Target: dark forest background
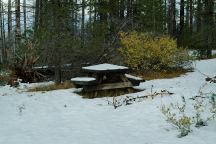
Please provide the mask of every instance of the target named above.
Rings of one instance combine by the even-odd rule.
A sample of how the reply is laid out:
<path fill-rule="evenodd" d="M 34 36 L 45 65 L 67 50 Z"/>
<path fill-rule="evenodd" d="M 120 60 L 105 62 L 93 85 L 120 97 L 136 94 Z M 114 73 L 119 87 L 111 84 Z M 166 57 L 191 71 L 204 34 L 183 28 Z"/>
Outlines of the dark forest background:
<path fill-rule="evenodd" d="M 155 35 L 168 35 L 176 40 L 179 47 L 183 47 L 196 50 L 201 55 L 205 57 L 211 57 L 213 48 L 215 50 L 216 29 L 215 0 L 124 0 L 28 0 L 12 0 L 4 1 L 0 0 L 0 63 L 7 65 L 21 60 L 21 65 L 55 66 L 55 73 L 58 74 L 62 66 L 70 65 L 72 69 L 79 68 L 87 63 L 93 64 L 106 62 L 115 63 L 119 63 L 121 58 L 118 55 L 118 49 L 120 45 L 118 36 L 119 32 L 129 32 L 133 31 L 140 32 L 151 33 Z"/>

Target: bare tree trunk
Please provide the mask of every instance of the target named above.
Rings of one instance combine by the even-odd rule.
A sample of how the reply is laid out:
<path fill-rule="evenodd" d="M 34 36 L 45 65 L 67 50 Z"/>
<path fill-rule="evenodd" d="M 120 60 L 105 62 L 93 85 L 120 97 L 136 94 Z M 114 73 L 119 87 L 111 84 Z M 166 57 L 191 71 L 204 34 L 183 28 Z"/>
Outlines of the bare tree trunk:
<path fill-rule="evenodd" d="M 202 12 L 202 5 L 201 0 L 197 0 L 197 8 L 196 21 L 197 29 L 196 30 L 197 32 L 201 32 L 201 28 L 202 24 L 201 26 L 202 20 L 201 16 Z"/>
<path fill-rule="evenodd" d="M 189 21 L 190 13 L 189 0 L 186 0 L 186 19 L 185 23 L 187 30 L 189 27 Z"/>
<path fill-rule="evenodd" d="M 3 55 L 3 63 L 6 63 L 7 59 L 6 54 L 6 49 L 5 36 L 5 25 L 4 12 L 4 7 L 2 3 L 2 17 L 1 15 L 2 19 L 2 31 L 3 29 L 2 34 L 2 41 Z"/>
<path fill-rule="evenodd" d="M 95 0 L 94 3 L 94 22 L 98 21 L 97 20 L 98 14 L 98 5 L 97 7 L 98 0 Z"/>
<path fill-rule="evenodd" d="M 181 0 L 180 3 L 180 27 L 179 31 L 180 35 L 182 34 L 184 26 L 184 0 Z"/>
<path fill-rule="evenodd" d="M 1 30 L 0 34 L 1 34 L 0 38 L 1 42 L 0 49 L 0 63 L 3 63 L 4 56 L 3 52 L 4 54 L 3 41 L 3 29 L 2 16 L 3 11 L 2 6 L 2 1 L 0 0 L 0 32 Z"/>
<path fill-rule="evenodd" d="M 17 47 L 20 41 L 21 37 L 21 32 L 20 17 L 20 0 L 15 0 L 15 7 L 16 21 L 16 26 L 15 35 L 16 47 Z"/>
<path fill-rule="evenodd" d="M 125 9 L 124 0 L 120 0 L 119 6 L 120 8 L 119 7 L 120 11 L 120 18 L 123 19 L 125 14 L 124 15 Z"/>
<path fill-rule="evenodd" d="M 40 0 L 36 0 L 35 8 L 36 6 L 35 13 L 35 21 L 34 26 L 35 30 L 37 30 L 39 26 L 39 21 L 40 17 L 39 19 L 40 7 Z"/>
<path fill-rule="evenodd" d="M 193 32 L 193 8 L 194 10 L 193 4 L 193 0 L 190 0 L 190 23 L 189 26 L 191 36 Z"/>
<path fill-rule="evenodd" d="M 13 55 L 15 54 L 15 50 L 13 46 L 13 40 L 12 25 L 12 17 L 11 4 L 11 0 L 8 0 L 8 42 L 9 48 L 10 50 L 8 51 L 11 51 Z"/>
<path fill-rule="evenodd" d="M 167 34 L 167 21 L 168 23 L 167 16 L 167 0 L 164 0 L 164 12 L 165 16 L 164 21 L 164 27 L 163 25 L 164 29 L 164 30 Z"/>
<path fill-rule="evenodd" d="M 89 22 L 91 26 L 92 20 L 92 12 L 93 8 L 92 4 L 92 0 L 89 0 Z"/>
<path fill-rule="evenodd" d="M 169 21 L 168 19 L 168 30 L 169 34 L 173 37 L 176 37 L 176 1 L 174 0 L 169 0 L 169 4 L 168 17 Z"/>
<path fill-rule="evenodd" d="M 26 19 L 26 0 L 23 0 L 23 9 L 24 23 L 24 36 L 26 37 L 27 24 Z"/>
<path fill-rule="evenodd" d="M 153 18 L 153 29 L 155 33 L 156 31 L 156 20 L 155 7 L 155 0 L 151 0 L 153 1 L 153 14 L 152 12 Z"/>
<path fill-rule="evenodd" d="M 180 0 L 180 21 L 178 35 L 178 40 L 177 38 L 178 42 L 177 40 L 178 44 L 178 45 L 182 45 L 182 40 L 184 28 L 184 16 L 185 18 L 184 14 L 185 2 L 185 0 Z"/>
<path fill-rule="evenodd" d="M 205 7 L 204 14 L 205 12 L 204 19 L 204 25 L 206 28 L 206 34 L 205 36 L 207 44 L 207 57 L 210 58 L 211 58 L 212 54 L 213 42 L 213 36 L 214 20 L 214 0 L 205 0 L 204 3 Z"/>
<path fill-rule="evenodd" d="M 85 0 L 82 0 L 82 12 L 81 25 L 81 40 L 82 42 L 81 47 L 84 47 L 85 37 L 85 7 L 86 3 L 85 5 Z"/>
<path fill-rule="evenodd" d="M 74 19 L 74 32 L 76 36 L 78 32 L 77 31 L 77 25 L 78 15 L 76 11 L 74 14 L 75 21 Z M 79 0 L 75 0 L 75 9 L 78 9 L 77 5 L 78 1 Z"/>
<path fill-rule="evenodd" d="M 127 0 L 127 18 L 131 18 L 132 14 L 132 0 Z"/>

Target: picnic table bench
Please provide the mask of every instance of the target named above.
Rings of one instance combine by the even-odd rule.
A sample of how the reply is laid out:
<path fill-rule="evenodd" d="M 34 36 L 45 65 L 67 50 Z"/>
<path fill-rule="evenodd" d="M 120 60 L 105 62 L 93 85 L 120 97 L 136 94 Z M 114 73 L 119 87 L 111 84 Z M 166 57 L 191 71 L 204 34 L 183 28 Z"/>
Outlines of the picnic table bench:
<path fill-rule="evenodd" d="M 129 72 L 129 68 L 124 66 L 120 66 L 111 64 L 104 63 L 106 64 L 93 65 L 93 66 L 82 67 L 82 71 L 88 75 L 87 77 L 80 77 L 72 78 L 71 81 L 78 87 L 82 87 L 85 92 L 97 91 L 108 90 L 117 89 L 132 88 L 135 86 L 139 86 L 137 85 L 141 84 L 139 83 L 145 81 L 141 78 L 137 77 L 127 74 L 125 74 Z"/>

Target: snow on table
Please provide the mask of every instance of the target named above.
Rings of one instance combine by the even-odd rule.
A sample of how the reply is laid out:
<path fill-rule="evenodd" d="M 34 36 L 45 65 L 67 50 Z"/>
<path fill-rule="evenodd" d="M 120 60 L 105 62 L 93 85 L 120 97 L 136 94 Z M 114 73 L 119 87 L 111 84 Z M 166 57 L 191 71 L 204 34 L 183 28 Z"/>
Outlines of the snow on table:
<path fill-rule="evenodd" d="M 74 82 L 76 81 L 83 82 L 89 82 L 97 80 L 96 79 L 92 77 L 75 77 L 77 78 L 72 78 L 71 81 L 75 81 Z"/>
<path fill-rule="evenodd" d="M 81 69 L 85 70 L 96 71 L 100 71 L 115 70 L 128 70 L 128 67 L 115 65 L 106 63 L 103 64 L 95 65 L 84 67 Z"/>
<path fill-rule="evenodd" d="M 125 75 L 127 78 L 136 80 L 140 81 L 144 80 L 142 78 L 134 76 L 129 74 L 125 74 Z"/>

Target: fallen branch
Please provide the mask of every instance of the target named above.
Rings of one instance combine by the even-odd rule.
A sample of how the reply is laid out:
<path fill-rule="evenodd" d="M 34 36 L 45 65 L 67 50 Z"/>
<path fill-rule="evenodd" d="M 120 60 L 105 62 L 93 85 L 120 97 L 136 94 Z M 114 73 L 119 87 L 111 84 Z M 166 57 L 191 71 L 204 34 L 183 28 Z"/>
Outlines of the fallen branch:
<path fill-rule="evenodd" d="M 141 102 L 150 97 L 151 98 L 153 99 L 155 96 L 158 96 L 171 95 L 175 94 L 166 90 L 161 90 L 161 92 L 154 92 L 154 93 L 141 96 L 137 96 L 137 97 L 130 96 L 122 97 L 118 99 L 113 98 L 113 101 L 112 102 L 108 100 L 106 101 L 108 101 L 108 105 L 110 105 L 114 106 L 115 109 L 124 105 L 126 105 L 124 106 L 130 105 L 137 102 Z"/>

